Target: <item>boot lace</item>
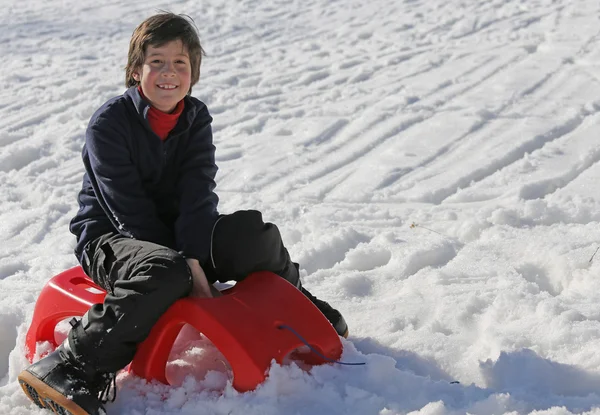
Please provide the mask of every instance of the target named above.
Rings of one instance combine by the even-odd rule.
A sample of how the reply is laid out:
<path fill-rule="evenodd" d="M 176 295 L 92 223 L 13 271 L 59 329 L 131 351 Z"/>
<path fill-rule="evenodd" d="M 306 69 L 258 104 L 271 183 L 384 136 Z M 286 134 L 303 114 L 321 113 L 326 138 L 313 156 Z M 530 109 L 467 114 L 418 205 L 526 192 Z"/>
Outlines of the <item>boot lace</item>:
<path fill-rule="evenodd" d="M 116 398 L 117 394 L 116 381 L 116 374 L 112 373 L 102 374 L 101 378 L 98 397 L 101 403 L 104 404 L 108 402 L 114 402 Z"/>

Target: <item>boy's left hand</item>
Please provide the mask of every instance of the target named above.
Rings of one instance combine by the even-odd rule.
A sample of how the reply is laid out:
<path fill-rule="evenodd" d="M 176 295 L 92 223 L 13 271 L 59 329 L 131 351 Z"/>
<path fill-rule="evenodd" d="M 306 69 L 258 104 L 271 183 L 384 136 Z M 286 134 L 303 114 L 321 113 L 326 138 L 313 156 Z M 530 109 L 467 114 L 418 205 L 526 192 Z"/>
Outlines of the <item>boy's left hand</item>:
<path fill-rule="evenodd" d="M 186 261 L 190 270 L 192 275 L 193 283 L 192 291 L 190 294 L 191 297 L 200 298 L 212 298 L 213 296 L 211 292 L 210 285 L 203 270 L 197 259 L 187 258 Z"/>

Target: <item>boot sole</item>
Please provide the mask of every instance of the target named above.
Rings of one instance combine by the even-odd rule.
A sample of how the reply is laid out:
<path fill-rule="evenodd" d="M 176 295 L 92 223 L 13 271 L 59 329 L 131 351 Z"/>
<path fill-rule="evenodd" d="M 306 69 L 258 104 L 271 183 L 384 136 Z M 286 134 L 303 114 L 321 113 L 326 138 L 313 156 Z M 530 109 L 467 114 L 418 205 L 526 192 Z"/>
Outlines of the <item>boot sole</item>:
<path fill-rule="evenodd" d="M 27 397 L 40 408 L 48 409 L 59 415 L 88 415 L 90 414 L 74 402 L 61 393 L 45 383 L 26 370 L 19 374 L 18 379 L 19 383 Z"/>

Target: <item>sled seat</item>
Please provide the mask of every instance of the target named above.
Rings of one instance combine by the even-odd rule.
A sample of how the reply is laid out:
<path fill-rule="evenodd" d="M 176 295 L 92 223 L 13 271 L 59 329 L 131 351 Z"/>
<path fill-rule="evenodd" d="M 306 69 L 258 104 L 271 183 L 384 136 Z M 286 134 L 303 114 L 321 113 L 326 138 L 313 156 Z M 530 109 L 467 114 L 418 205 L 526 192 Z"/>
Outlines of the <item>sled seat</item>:
<path fill-rule="evenodd" d="M 264 271 L 254 273 L 234 286 L 223 291 L 220 297 L 201 299 L 188 297 L 176 301 L 159 319 L 145 341 L 141 343 L 130 365 L 130 371 L 149 381 L 154 380 L 168 384 L 165 373 L 167 360 L 173 345 L 182 327 L 187 323 L 207 337 L 226 358 L 233 372 L 233 387 L 240 392 L 252 390 L 265 380 L 269 368 L 273 360 L 281 364 L 286 357 L 305 344 L 296 335 L 282 326 L 290 327 L 298 333 L 313 347 L 327 358 L 337 360 L 341 356 L 342 346 L 336 331 L 312 302 L 290 283 L 273 273 Z M 37 342 L 47 341 L 57 346 L 54 335 L 56 325 L 67 318 L 81 316 L 94 304 L 103 302 L 106 292 L 92 281 L 79 266 L 56 275 L 43 288 L 36 303 L 33 318 L 26 336 L 27 357 L 31 362 L 35 356 Z M 306 363 L 313 365 L 325 363 L 324 359 L 312 353 L 303 355 Z"/>

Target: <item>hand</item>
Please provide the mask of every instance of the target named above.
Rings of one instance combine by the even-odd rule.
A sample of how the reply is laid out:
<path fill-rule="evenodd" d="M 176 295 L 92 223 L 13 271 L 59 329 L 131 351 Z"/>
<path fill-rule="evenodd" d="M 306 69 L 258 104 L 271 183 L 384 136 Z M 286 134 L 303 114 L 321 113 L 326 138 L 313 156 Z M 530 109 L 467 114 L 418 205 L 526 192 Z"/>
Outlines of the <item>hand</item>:
<path fill-rule="evenodd" d="M 199 263 L 197 259 L 187 258 L 186 261 L 191 272 L 192 276 L 193 284 L 192 291 L 190 294 L 191 297 L 198 298 L 212 298 L 213 296 L 211 292 L 210 285 L 202 268 Z"/>

